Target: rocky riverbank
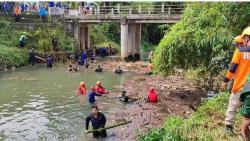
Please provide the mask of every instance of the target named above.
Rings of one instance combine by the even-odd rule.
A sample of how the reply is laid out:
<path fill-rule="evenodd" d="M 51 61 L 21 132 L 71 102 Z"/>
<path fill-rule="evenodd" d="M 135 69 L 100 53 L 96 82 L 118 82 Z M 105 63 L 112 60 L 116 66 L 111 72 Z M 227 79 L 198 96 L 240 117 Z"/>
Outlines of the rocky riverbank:
<path fill-rule="evenodd" d="M 125 71 L 124 75 L 133 75 L 132 79 L 126 80 L 123 85 L 123 88 L 127 91 L 127 95 L 133 98 L 140 99 L 147 99 L 147 91 L 150 86 L 152 86 L 157 89 L 159 101 L 157 104 L 152 104 L 140 101 L 133 103 L 125 110 L 118 111 L 111 114 L 108 118 L 108 120 L 114 123 L 123 119 L 132 120 L 132 123 L 112 130 L 114 135 L 120 140 L 127 141 L 136 140 L 138 134 L 142 135 L 147 133 L 147 129 L 152 128 L 160 128 L 164 121 L 166 117 L 173 115 L 178 115 L 184 117 L 189 117 L 196 108 L 201 102 L 201 98 L 205 96 L 205 92 L 197 87 L 192 85 L 189 81 L 179 74 L 173 75 L 167 77 L 163 77 L 159 75 L 155 75 L 149 76 L 144 75 L 144 71 L 147 65 L 147 62 L 141 62 L 139 61 L 134 63 L 130 62 L 110 61 L 108 60 L 100 62 L 99 61 L 95 64 L 101 64 L 105 72 L 106 71 L 111 71 L 115 69 L 118 65 Z M 110 96 L 114 98 L 120 93 L 114 91 Z M 94 64 L 90 67 L 93 68 Z"/>

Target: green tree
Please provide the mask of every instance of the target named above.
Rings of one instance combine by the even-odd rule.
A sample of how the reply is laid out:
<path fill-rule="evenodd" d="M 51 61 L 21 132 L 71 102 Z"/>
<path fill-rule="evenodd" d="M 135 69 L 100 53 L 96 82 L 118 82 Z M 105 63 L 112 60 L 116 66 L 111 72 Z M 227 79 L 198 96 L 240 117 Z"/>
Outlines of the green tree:
<path fill-rule="evenodd" d="M 230 60 L 230 52 L 234 51 L 234 46 L 230 43 L 233 41 L 233 37 L 241 33 L 243 29 L 247 26 L 250 20 L 250 3 L 240 3 L 226 2 L 222 3 L 198 2 L 196 3 L 188 3 L 182 16 L 180 21 L 174 25 L 170 28 L 170 32 L 166 33 L 164 37 L 159 44 L 155 51 L 153 59 L 153 63 L 155 67 L 155 71 L 165 74 L 169 74 L 174 68 L 191 69 L 196 68 L 200 68 L 203 74 L 216 75 L 223 69 L 227 67 Z"/>

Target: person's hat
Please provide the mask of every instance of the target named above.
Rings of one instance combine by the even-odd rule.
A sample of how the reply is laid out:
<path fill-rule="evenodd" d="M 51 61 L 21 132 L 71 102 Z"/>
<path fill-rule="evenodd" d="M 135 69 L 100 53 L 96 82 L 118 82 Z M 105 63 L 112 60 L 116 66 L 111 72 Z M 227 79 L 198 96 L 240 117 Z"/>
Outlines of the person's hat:
<path fill-rule="evenodd" d="M 97 85 L 101 84 L 101 81 L 97 81 L 96 84 Z"/>
<path fill-rule="evenodd" d="M 250 35 L 250 27 L 248 27 L 244 29 L 242 33 L 242 36 L 249 35 Z"/>
<path fill-rule="evenodd" d="M 239 35 L 235 37 L 233 43 L 235 45 L 242 43 L 243 43 L 243 35 Z"/>
<path fill-rule="evenodd" d="M 81 87 L 82 86 L 85 86 L 85 82 L 80 82 Z"/>

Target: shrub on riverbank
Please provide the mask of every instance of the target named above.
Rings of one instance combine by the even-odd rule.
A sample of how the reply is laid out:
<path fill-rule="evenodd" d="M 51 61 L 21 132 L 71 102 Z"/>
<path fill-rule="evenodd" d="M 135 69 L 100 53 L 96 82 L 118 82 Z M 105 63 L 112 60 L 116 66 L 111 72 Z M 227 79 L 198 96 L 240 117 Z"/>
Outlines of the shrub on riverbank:
<path fill-rule="evenodd" d="M 195 69 L 199 68 L 202 75 L 207 74 L 211 78 L 216 75 L 222 70 L 228 67 L 231 57 L 233 51 L 235 47 L 231 44 L 233 40 L 233 37 L 241 33 L 244 28 L 247 27 L 250 21 L 250 13 L 248 12 L 250 9 L 250 4 L 244 3 L 218 3 L 201 2 L 197 3 L 189 3 L 186 7 L 182 16 L 181 20 L 170 28 L 170 32 L 166 33 L 164 37 L 156 49 L 153 57 L 154 71 L 162 73 L 167 74 L 171 73 L 174 68 L 189 69 Z"/>
<path fill-rule="evenodd" d="M 2 45 L 0 45 L 0 67 L 4 67 L 5 66 L 9 67 L 14 66 L 20 66 L 24 65 L 28 63 L 29 56 L 28 54 L 28 50 L 24 49 L 18 49 L 13 47 L 9 47 Z"/>
<path fill-rule="evenodd" d="M 167 118 L 162 128 L 161 129 L 153 130 L 147 135 L 140 138 L 139 141 L 176 141 L 191 140 L 202 141 L 200 140 L 207 141 L 219 141 L 217 140 L 224 141 L 222 140 L 229 141 L 233 141 L 240 140 L 239 134 L 232 136 L 226 135 L 224 132 L 224 119 L 229 97 L 229 93 L 223 93 L 221 96 L 215 97 L 211 100 L 204 102 L 190 118 L 186 119 L 179 117 L 173 116 Z M 236 120 L 236 129 L 237 133 L 239 133 L 240 117 L 238 113 Z"/>

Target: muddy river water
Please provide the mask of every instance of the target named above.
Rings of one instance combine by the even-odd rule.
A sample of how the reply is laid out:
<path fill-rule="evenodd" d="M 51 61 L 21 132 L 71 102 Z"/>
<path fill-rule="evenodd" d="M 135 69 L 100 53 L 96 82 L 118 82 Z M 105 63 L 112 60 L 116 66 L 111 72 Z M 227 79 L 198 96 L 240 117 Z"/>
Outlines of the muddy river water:
<path fill-rule="evenodd" d="M 13 72 L 4 73 L 0 74 L 0 140 L 10 141 L 9 140 L 21 141 L 25 140 L 30 141 L 42 140 L 55 141 L 59 140 L 76 141 L 89 141 L 94 140 L 91 135 L 84 135 L 85 125 L 85 119 L 90 111 L 90 106 L 85 95 L 81 97 L 77 96 L 75 91 L 78 86 L 80 81 L 85 81 L 89 90 L 89 86 L 94 86 L 96 81 L 102 81 L 105 87 L 112 91 L 114 91 L 122 85 L 127 76 L 120 76 L 116 75 L 111 72 L 104 72 L 99 74 L 91 71 L 82 71 L 78 73 L 67 73 L 65 67 L 58 67 L 51 69 L 47 69 L 43 67 L 34 68 L 28 67 L 22 67 Z M 114 111 L 122 110 L 128 108 L 127 106 L 115 99 L 116 100 L 106 97 L 98 97 L 97 101 L 101 108 L 101 111 L 107 116 Z M 116 137 L 112 133 L 112 129 L 107 131 L 109 137 L 104 140 L 111 141 L 116 140 Z"/>

